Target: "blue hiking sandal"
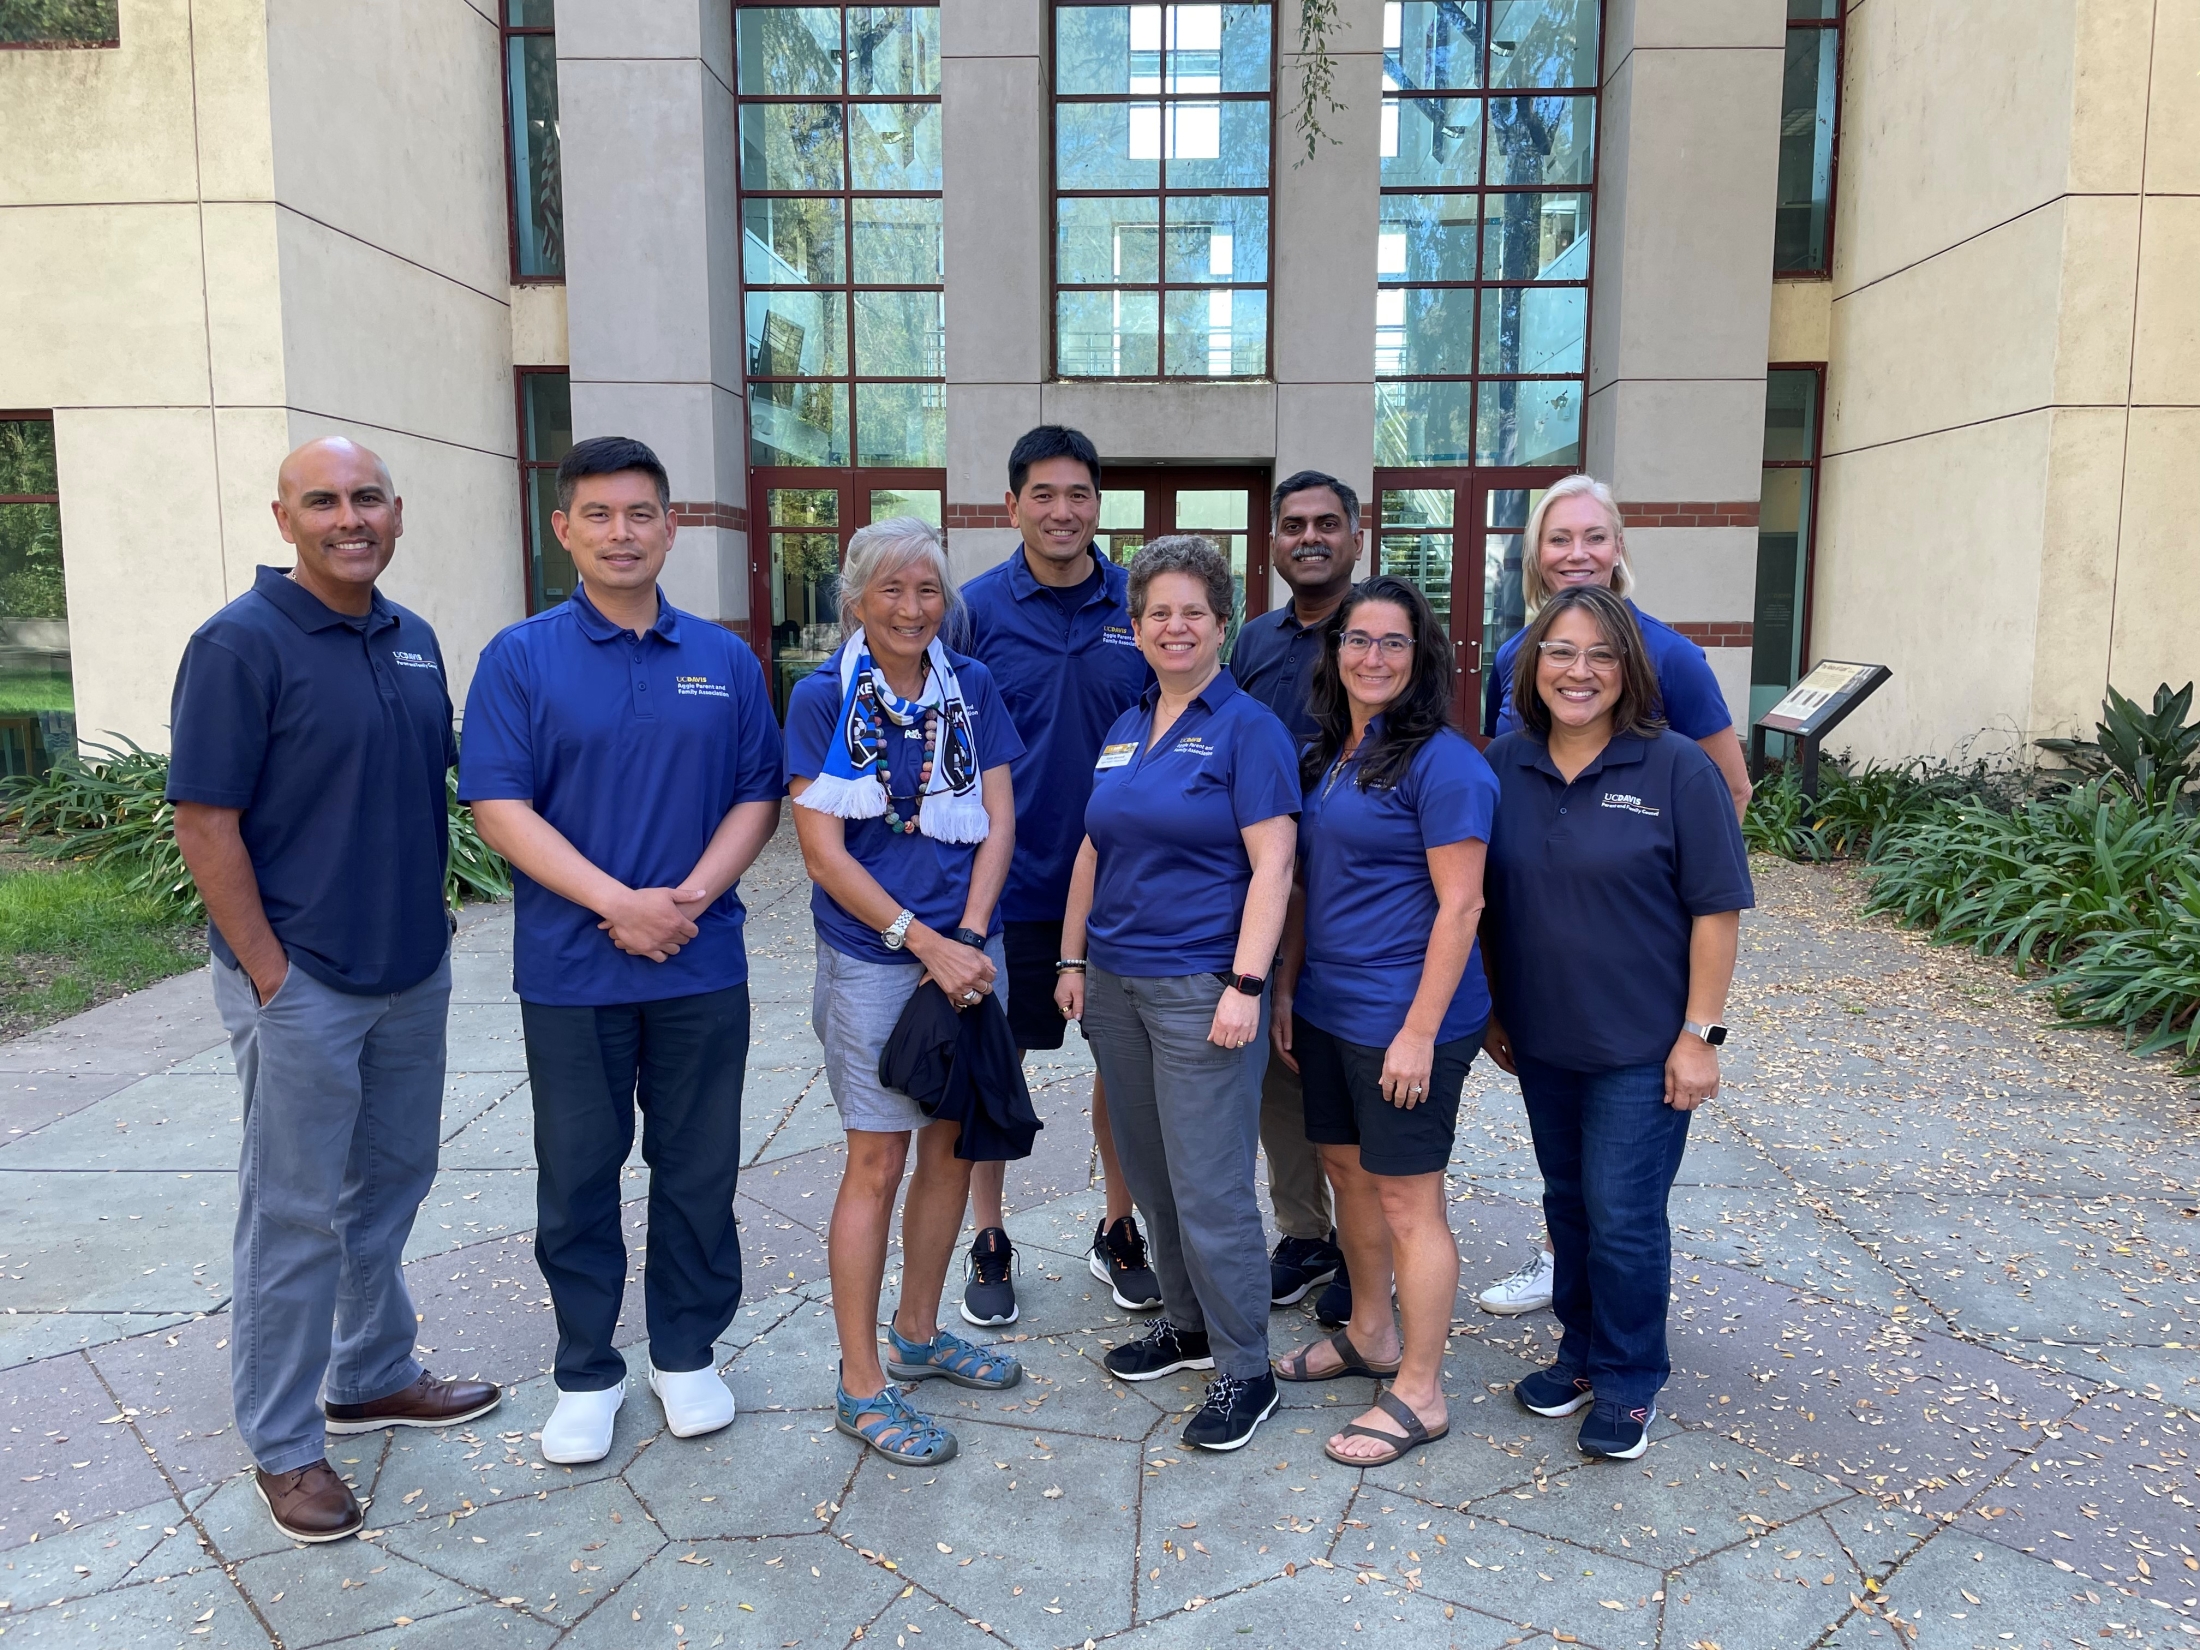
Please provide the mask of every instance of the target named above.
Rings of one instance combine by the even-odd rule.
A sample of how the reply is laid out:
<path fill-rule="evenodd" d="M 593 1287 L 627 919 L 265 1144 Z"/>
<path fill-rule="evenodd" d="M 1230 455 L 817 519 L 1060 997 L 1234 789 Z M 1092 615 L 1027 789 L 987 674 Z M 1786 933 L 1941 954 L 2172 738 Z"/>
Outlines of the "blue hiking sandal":
<path fill-rule="evenodd" d="M 855 1439 L 894 1461 L 911 1465 L 936 1465 L 952 1459 L 959 1451 L 956 1437 L 909 1406 L 898 1387 L 890 1384 L 868 1400 L 852 1398 L 841 1386 L 836 1391 L 836 1430 Z"/>
<path fill-rule="evenodd" d="M 978 1347 L 947 1331 L 939 1329 L 931 1342 L 913 1342 L 888 1325 L 890 1355 L 884 1366 L 891 1379 L 908 1384 L 937 1377 L 966 1388 L 995 1392 L 1016 1386 L 1024 1374 L 1017 1360 L 991 1347 Z"/>

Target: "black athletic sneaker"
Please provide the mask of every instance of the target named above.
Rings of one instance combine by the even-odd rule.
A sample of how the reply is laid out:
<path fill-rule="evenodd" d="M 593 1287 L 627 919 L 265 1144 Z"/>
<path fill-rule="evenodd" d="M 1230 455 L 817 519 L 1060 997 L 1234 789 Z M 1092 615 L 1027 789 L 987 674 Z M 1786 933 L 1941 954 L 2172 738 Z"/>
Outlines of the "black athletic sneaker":
<path fill-rule="evenodd" d="M 1110 1285 L 1114 1302 L 1123 1309 L 1140 1311 L 1158 1308 L 1162 1302 L 1157 1277 L 1148 1263 L 1144 1241 L 1134 1217 L 1126 1215 L 1109 1227 L 1104 1220 L 1097 1226 L 1087 1265 L 1093 1277 Z"/>
<path fill-rule="evenodd" d="M 1249 1442 L 1258 1425 L 1274 1411 L 1280 1401 L 1280 1390 L 1272 1372 L 1265 1371 L 1250 1380 L 1219 1374 L 1208 1386 L 1205 1402 L 1186 1427 L 1180 1439 L 1184 1445 L 1217 1452 L 1234 1451 Z"/>
<path fill-rule="evenodd" d="M 1345 1263 L 1332 1233 L 1329 1238 L 1312 1240 L 1285 1236 L 1276 1245 L 1271 1258 L 1271 1300 L 1273 1305 L 1291 1305 L 1303 1300 L 1309 1291 L 1339 1273 Z"/>
<path fill-rule="evenodd" d="M 1513 1390 L 1517 1401 L 1531 1412 L 1548 1417 L 1563 1417 L 1573 1414 L 1593 1401 L 1591 1384 L 1587 1377 L 1554 1366 L 1534 1373 L 1515 1383 Z"/>
<path fill-rule="evenodd" d="M 977 1326 L 1000 1326 L 1014 1323 L 1019 1315 L 1012 1275 L 1015 1253 L 1005 1230 L 996 1227 L 979 1230 L 970 1250 L 966 1266 L 966 1285 L 959 1312 L 966 1321 Z"/>
<path fill-rule="evenodd" d="M 1333 1277 L 1315 1301 L 1315 1314 L 1317 1321 L 1326 1327 L 1339 1327 L 1350 1322 L 1353 1309 L 1352 1286 L 1347 1266 L 1340 1251 Z"/>
<path fill-rule="evenodd" d="M 1645 1406 L 1624 1408 L 1616 1401 L 1603 1400 L 1595 1403 L 1578 1436 L 1578 1447 L 1586 1454 L 1630 1461 L 1641 1456 L 1647 1448 L 1647 1431 L 1658 1415 L 1654 1400 Z"/>
<path fill-rule="evenodd" d="M 1214 1365 L 1206 1333 L 1179 1331 L 1164 1318 L 1154 1324 L 1145 1336 L 1114 1348 L 1105 1355 L 1104 1364 L 1111 1373 L 1127 1381 L 1153 1380 L 1187 1369 L 1212 1369 Z"/>

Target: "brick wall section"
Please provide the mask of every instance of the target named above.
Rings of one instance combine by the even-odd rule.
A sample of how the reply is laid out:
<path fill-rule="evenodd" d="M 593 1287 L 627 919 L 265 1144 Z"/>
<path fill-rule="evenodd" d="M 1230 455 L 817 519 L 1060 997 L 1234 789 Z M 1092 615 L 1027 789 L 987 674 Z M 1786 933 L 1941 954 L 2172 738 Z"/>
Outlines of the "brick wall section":
<path fill-rule="evenodd" d="M 1622 502 L 1619 506 L 1625 526 L 1647 528 L 1755 527 L 1759 525 L 1759 501 L 1749 500 L 1724 502 L 1693 501 L 1687 502 Z"/>
<path fill-rule="evenodd" d="M 1720 648 L 1745 648 L 1753 645 L 1753 623 L 1748 621 L 1682 622 L 1667 621 L 1673 629 L 1705 649 Z"/>
<path fill-rule="evenodd" d="M 947 503 L 944 507 L 944 528 L 950 532 L 959 528 L 985 529 L 1014 527 L 1005 504 L 991 504 Z"/>
<path fill-rule="evenodd" d="M 748 512 L 744 507 L 712 501 L 674 501 L 670 507 L 677 526 L 713 527 L 746 533 L 748 526 Z"/>

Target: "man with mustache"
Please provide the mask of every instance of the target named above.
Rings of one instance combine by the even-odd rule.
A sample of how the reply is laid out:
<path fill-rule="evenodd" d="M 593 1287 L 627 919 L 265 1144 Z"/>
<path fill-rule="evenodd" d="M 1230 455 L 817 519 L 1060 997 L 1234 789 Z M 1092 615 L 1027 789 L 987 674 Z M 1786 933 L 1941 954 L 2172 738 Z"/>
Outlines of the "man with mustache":
<path fill-rule="evenodd" d="M 1283 479 L 1272 494 L 1271 564 L 1293 591 L 1288 605 L 1246 619 L 1233 647 L 1229 668 L 1240 689 L 1267 704 L 1299 742 L 1311 739 L 1316 731 L 1307 706 L 1312 669 L 1322 653 L 1322 629 L 1351 587 L 1361 546 L 1358 495 L 1347 483 L 1320 471 L 1303 470 Z M 1272 1303 L 1295 1304 L 1321 1283 L 1329 1285 L 1315 1305 L 1323 1323 L 1344 1323 L 1351 1314 L 1350 1281 L 1335 1237 L 1332 1198 L 1317 1150 L 1306 1138 L 1303 1090 L 1299 1074 L 1272 1052 L 1264 1079 L 1260 1131 L 1281 1236 L 1272 1254 Z"/>

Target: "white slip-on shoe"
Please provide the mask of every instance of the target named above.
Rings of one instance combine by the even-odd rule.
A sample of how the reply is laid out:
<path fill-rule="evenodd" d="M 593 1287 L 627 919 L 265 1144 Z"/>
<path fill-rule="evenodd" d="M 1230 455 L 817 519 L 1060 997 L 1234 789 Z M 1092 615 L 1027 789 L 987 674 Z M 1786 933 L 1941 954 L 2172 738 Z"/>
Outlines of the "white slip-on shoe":
<path fill-rule="evenodd" d="M 554 1412 L 541 1431 L 540 1446 L 544 1459 L 554 1464 L 586 1464 L 602 1460 L 610 1451 L 616 1415 L 624 1401 L 625 1382 L 611 1388 L 584 1392 L 560 1391 Z"/>
<path fill-rule="evenodd" d="M 1552 1304 L 1555 1275 L 1555 1261 L 1551 1252 L 1539 1247 L 1531 1259 L 1505 1278 L 1478 1294 L 1475 1300 L 1481 1309 L 1492 1314 L 1510 1316 L 1542 1310 Z"/>
<path fill-rule="evenodd" d="M 669 1432 L 677 1438 L 690 1438 L 722 1430 L 734 1420 L 736 1412 L 734 1396 L 712 1366 L 685 1372 L 665 1372 L 650 1364 L 647 1382 L 662 1404 Z"/>

